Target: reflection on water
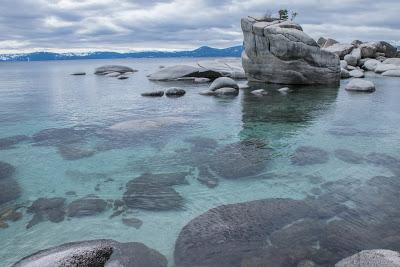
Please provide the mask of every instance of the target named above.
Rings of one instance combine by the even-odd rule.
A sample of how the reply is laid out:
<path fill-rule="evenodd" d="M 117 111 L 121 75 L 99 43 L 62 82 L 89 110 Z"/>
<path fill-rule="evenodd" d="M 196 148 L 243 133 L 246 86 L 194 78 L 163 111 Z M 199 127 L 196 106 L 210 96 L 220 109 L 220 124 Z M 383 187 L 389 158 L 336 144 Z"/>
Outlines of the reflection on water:
<path fill-rule="evenodd" d="M 163 65 L 192 59 L 128 59 L 61 62 L 5 63 L 0 65 L 0 219 L 0 258 L 6 267 L 25 256 L 40 250 L 68 242 L 98 239 L 112 239 L 117 241 L 100 241 L 71 245 L 75 247 L 101 244 L 115 249 L 114 260 L 124 260 L 129 267 L 131 258 L 125 256 L 133 253 L 147 264 L 178 266 L 294 266 L 312 261 L 319 266 L 332 266 L 341 259 L 363 249 L 378 248 L 400 249 L 399 223 L 400 155 L 398 150 L 400 117 L 398 79 L 371 76 L 378 88 L 374 94 L 349 94 L 343 90 L 345 82 L 338 88 L 295 86 L 285 95 L 276 90 L 282 86 L 266 84 L 252 84 L 236 98 L 217 98 L 198 95 L 207 86 L 186 81 L 175 83 L 151 83 L 145 76 Z M 124 64 L 139 70 L 127 80 L 91 75 L 94 68 L 108 63 Z M 178 85 L 188 92 L 183 98 L 142 98 L 140 93 Z M 269 93 L 261 97 L 251 94 L 250 90 L 264 88 Z M 70 76 L 76 70 L 88 72 L 86 76 Z M 69 245 L 55 250 L 67 249 Z"/>

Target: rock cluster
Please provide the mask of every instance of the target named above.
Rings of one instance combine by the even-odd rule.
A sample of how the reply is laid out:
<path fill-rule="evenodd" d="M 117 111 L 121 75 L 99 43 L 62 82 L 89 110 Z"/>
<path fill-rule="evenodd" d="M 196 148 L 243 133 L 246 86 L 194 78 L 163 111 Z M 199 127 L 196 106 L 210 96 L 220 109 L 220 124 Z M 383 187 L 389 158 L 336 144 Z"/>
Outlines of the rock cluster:
<path fill-rule="evenodd" d="M 341 61 L 341 78 L 348 78 L 352 77 L 356 78 L 364 78 L 363 70 L 372 71 L 382 74 L 384 76 L 400 77 L 400 58 L 398 58 L 398 52 L 396 47 L 384 41 L 363 43 L 357 39 L 350 44 L 343 44 L 336 42 L 321 41 L 319 44 L 322 49 L 334 53 L 340 57 Z M 321 40 L 325 38 L 320 38 Z"/>
<path fill-rule="evenodd" d="M 319 84 L 338 83 L 340 79 L 340 75 L 339 58 L 332 53 L 321 49 L 317 43 L 313 39 L 303 32 L 302 27 L 294 22 L 268 18 L 258 19 L 250 17 L 241 19 L 241 25 L 244 36 L 244 45 L 245 49 L 242 55 L 242 64 L 249 81 L 256 81 L 286 84 Z"/>
<path fill-rule="evenodd" d="M 222 77 L 229 77 L 235 79 L 245 79 L 246 77 L 240 62 L 234 59 L 224 59 L 226 60 L 221 60 L 199 61 L 192 65 L 181 65 L 167 66 L 148 76 L 149 80 L 158 81 L 190 80 L 196 83 L 204 83 L 217 78 Z"/>

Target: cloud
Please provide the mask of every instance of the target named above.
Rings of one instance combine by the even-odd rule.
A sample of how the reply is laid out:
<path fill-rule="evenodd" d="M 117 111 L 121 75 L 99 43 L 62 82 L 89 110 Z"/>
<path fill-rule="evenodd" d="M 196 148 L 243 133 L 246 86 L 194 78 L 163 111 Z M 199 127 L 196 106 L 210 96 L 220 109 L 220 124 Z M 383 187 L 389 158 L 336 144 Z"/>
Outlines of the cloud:
<path fill-rule="evenodd" d="M 258 16 L 269 12 L 274 13 L 281 8 L 298 11 L 299 15 L 296 20 L 300 23 L 308 34 L 315 38 L 322 36 L 331 37 L 343 42 L 359 39 L 367 41 L 379 40 L 400 41 L 398 11 L 400 7 L 400 0 L 384 0 L 380 1 L 370 0 L 279 0 L 223 0 L 219 1 L 211 0 L 91 0 L 2 0 L 2 9 L 0 9 L 0 52 L 14 52 L 46 50 L 52 51 L 124 50 L 163 49 L 189 49 L 204 45 L 223 47 L 240 44 L 242 40 L 240 25 L 240 18 L 249 15 Z"/>

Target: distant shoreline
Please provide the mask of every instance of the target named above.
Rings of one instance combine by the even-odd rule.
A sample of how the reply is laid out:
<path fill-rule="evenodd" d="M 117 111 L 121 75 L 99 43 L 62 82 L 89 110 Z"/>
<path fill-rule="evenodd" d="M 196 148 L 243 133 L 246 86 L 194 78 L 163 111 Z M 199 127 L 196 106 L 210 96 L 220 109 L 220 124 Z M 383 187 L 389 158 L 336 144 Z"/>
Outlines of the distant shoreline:
<path fill-rule="evenodd" d="M 0 62 L 10 62 L 33 61 L 43 61 L 66 60 L 98 59 L 116 59 L 139 58 L 176 58 L 215 57 L 240 57 L 243 49 L 244 48 L 240 45 L 221 49 L 204 46 L 194 50 L 188 51 L 154 51 L 132 52 L 121 53 L 119 52 L 99 52 L 77 53 L 63 53 L 43 52 L 39 52 L 16 54 L 0 54 Z"/>

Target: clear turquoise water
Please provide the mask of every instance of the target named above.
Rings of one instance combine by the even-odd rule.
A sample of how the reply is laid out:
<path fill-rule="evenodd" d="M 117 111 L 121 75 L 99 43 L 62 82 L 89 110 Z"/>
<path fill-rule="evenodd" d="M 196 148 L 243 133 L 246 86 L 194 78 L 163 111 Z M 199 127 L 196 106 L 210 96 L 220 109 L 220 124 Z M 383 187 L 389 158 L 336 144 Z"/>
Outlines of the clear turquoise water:
<path fill-rule="evenodd" d="M 105 200 L 121 199 L 124 190 L 119 190 L 129 181 L 145 172 L 161 173 L 192 170 L 196 166 L 196 158 L 189 163 L 183 155 L 191 146 L 185 139 L 204 137 L 216 140 L 220 146 L 248 138 L 262 139 L 273 149 L 272 158 L 262 173 L 251 179 L 231 180 L 220 178 L 218 187 L 210 189 L 196 181 L 196 171 L 191 174 L 188 185 L 174 187 L 185 200 L 184 209 L 176 211 L 153 211 L 133 210 L 131 215 L 143 221 L 142 227 L 137 229 L 123 225 L 120 216 L 109 219 L 112 209 L 95 216 L 66 219 L 61 223 L 42 222 L 29 229 L 25 227 L 33 215 L 25 213 L 22 219 L 9 225 L 7 229 L 0 229 L 0 262 L 6 266 L 35 251 L 66 242 L 100 238 L 109 238 L 121 241 L 135 241 L 142 242 L 164 254 L 171 264 L 175 240 L 182 227 L 193 218 L 218 205 L 266 198 L 285 197 L 299 199 L 311 194 L 312 189 L 319 186 L 310 176 L 322 177 L 322 181 L 333 181 L 349 177 L 365 180 L 377 175 L 392 175 L 387 169 L 368 164 L 351 164 L 338 160 L 333 154 L 333 150 L 344 148 L 365 155 L 371 152 L 380 152 L 400 157 L 398 146 L 400 139 L 400 79 L 367 75 L 376 83 L 377 91 L 372 94 L 352 94 L 344 91 L 345 80 L 338 88 L 324 87 L 292 87 L 293 92 L 283 96 L 275 90 L 280 86 L 252 84 L 252 89 L 266 88 L 271 94 L 262 98 L 251 95 L 248 88 L 241 91 L 237 98 L 218 98 L 202 96 L 197 94 L 208 86 L 187 82 L 149 82 L 145 76 L 158 69 L 158 65 L 169 65 L 195 61 L 195 59 L 130 59 L 126 60 L 109 60 L 0 63 L 0 138 L 22 134 L 30 136 L 44 129 L 89 125 L 100 132 L 116 123 L 134 119 L 146 120 L 162 117 L 174 117 L 184 122 L 138 134 L 129 142 L 109 142 L 104 150 L 99 149 L 94 156 L 72 161 L 64 160 L 53 146 L 36 146 L 29 142 L 22 142 L 12 149 L 0 150 L 0 161 L 7 162 L 16 167 L 16 178 L 23 192 L 17 202 L 27 204 L 41 197 L 65 197 L 70 201 L 93 193 Z M 292 165 L 289 160 L 296 148 L 305 145 L 315 146 L 329 152 L 330 158 L 326 164 L 303 166 Z M 92 75 L 94 68 L 106 64 L 122 64 L 140 70 L 126 80 Z M 183 98 L 143 98 L 139 94 L 146 91 L 179 85 L 188 92 Z M 105 143 L 97 136 L 90 136 L 84 145 L 97 148 Z M 87 71 L 87 76 L 72 76 L 68 74 L 77 71 Z M 75 191 L 78 196 L 66 196 L 66 191 Z M 343 135 L 331 134 L 339 131 L 352 133 Z M 104 182 L 104 177 L 113 178 L 112 182 Z M 94 189 L 100 183 L 100 192 Z"/>

